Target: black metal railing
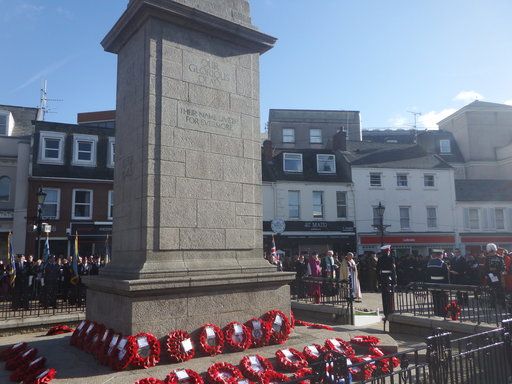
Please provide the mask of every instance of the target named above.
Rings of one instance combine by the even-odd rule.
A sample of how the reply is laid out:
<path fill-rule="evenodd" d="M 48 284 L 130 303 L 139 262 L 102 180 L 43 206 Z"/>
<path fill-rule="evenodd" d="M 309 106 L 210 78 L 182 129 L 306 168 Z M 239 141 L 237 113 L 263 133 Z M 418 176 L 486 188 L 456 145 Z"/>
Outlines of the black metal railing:
<path fill-rule="evenodd" d="M 453 340 L 450 333 L 439 329 L 435 331 L 433 335 L 427 338 L 425 345 L 377 358 L 373 358 L 354 364 L 344 356 L 323 354 L 320 363 L 311 363 L 312 374 L 292 381 L 287 384 L 304 383 L 336 383 L 340 384 L 357 383 L 385 384 L 389 383 L 412 384 L 503 384 L 512 382 L 512 320 L 504 320 L 500 328 Z"/>
<path fill-rule="evenodd" d="M 318 304 L 339 305 L 343 305 L 354 301 L 353 291 L 349 280 L 341 280 L 319 277 L 301 277 L 303 278 L 294 280 L 291 286 L 291 299 L 300 302 Z"/>
<path fill-rule="evenodd" d="M 412 314 L 418 316 L 431 317 L 435 316 L 462 322 L 467 321 L 477 323 L 487 323 L 499 325 L 502 320 L 511 317 L 510 301 L 501 288 L 485 286 L 421 283 L 411 283 L 395 294 L 395 312 Z"/>
<path fill-rule="evenodd" d="M 32 285 L 20 287 L 9 287 L 0 292 L 0 320 L 4 320 L 31 317 L 51 316 L 59 314 L 76 313 L 84 312 L 86 305 L 86 287 L 80 283 L 76 285 L 63 286 L 59 285 L 53 286 L 49 285 L 43 286 L 40 284 L 36 283 Z"/>

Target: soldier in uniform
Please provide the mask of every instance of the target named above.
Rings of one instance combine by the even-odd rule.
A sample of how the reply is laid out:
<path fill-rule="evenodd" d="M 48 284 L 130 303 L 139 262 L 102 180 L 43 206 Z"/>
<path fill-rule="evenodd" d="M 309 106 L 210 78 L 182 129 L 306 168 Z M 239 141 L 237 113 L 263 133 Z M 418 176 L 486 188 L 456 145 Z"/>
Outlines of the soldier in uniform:
<path fill-rule="evenodd" d="M 44 274 L 45 290 L 44 288 L 45 298 L 45 306 L 51 306 L 56 308 L 57 304 L 58 283 L 60 275 L 60 269 L 56 261 L 55 256 L 51 256 L 45 268 Z"/>
<path fill-rule="evenodd" d="M 385 245 L 380 248 L 381 254 L 377 262 L 376 269 L 377 274 L 381 291 L 384 314 L 386 319 L 389 314 L 394 312 L 394 288 L 396 284 L 396 268 L 394 259 L 391 254 L 391 245 Z"/>
<path fill-rule="evenodd" d="M 449 284 L 449 269 L 447 265 L 442 259 L 444 251 L 435 248 L 432 252 L 432 256 L 427 265 L 427 282 L 435 284 Z M 446 313 L 445 308 L 448 303 L 448 294 L 441 290 L 433 290 L 432 294 L 434 310 L 434 314 L 437 316 L 445 317 Z"/>
<path fill-rule="evenodd" d="M 486 278 L 488 285 L 492 288 L 493 296 L 493 301 L 498 301 L 498 303 L 504 302 L 503 277 L 504 272 L 505 274 L 505 263 L 504 258 L 497 253 L 497 248 L 496 244 L 490 243 L 486 245 L 487 256 L 485 262 L 485 268 Z"/>

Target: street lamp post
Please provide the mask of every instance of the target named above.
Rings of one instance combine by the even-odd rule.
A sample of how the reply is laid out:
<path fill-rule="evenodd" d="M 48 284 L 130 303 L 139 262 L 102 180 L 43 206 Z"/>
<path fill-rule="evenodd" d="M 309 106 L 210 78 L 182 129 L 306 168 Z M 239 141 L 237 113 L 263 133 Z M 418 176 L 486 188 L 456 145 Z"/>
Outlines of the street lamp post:
<path fill-rule="evenodd" d="M 40 259 L 40 242 L 42 230 L 42 210 L 45 199 L 47 195 L 43 190 L 41 187 L 40 187 L 36 195 L 37 197 L 37 215 L 36 220 L 37 220 L 36 224 L 37 236 L 37 247 L 36 256 L 37 256 L 36 260 Z"/>
<path fill-rule="evenodd" d="M 383 220 L 385 210 L 385 206 L 383 206 L 380 201 L 379 204 L 376 208 L 377 214 L 377 215 L 379 219 L 379 224 L 373 224 L 372 226 L 378 230 L 380 234 L 381 242 L 381 248 L 384 244 L 384 233 L 387 227 L 391 226 L 389 225 L 384 225 Z"/>

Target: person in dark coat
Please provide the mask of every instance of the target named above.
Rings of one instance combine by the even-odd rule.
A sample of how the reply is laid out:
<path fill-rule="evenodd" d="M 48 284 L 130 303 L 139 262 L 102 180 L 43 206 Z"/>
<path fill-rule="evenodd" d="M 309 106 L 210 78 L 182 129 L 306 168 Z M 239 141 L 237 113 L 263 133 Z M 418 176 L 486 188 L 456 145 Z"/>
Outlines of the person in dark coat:
<path fill-rule="evenodd" d="M 44 303 L 45 307 L 50 306 L 56 308 L 57 304 L 57 296 L 60 273 L 58 263 L 57 265 L 55 256 L 51 256 L 45 268 L 44 273 L 44 290 L 45 298 Z"/>
<path fill-rule="evenodd" d="M 486 279 L 488 284 L 492 289 L 493 296 L 493 300 L 499 304 L 504 303 L 504 288 L 503 290 L 505 267 L 505 262 L 503 257 L 497 253 L 497 248 L 496 244 L 490 243 L 486 245 L 487 256 L 485 262 L 485 267 Z"/>
<path fill-rule="evenodd" d="M 451 273 L 451 282 L 454 284 L 462 284 L 460 285 L 468 284 L 469 265 L 467 260 L 465 256 L 461 253 L 460 249 L 454 249 L 454 257 L 451 264 L 450 275 Z"/>
<path fill-rule="evenodd" d="M 303 255 L 298 255 L 297 259 L 295 262 L 294 267 L 296 274 L 296 278 L 295 278 L 297 293 L 300 299 L 306 297 L 306 293 L 305 284 L 302 279 L 307 273 L 307 266 L 305 262 L 305 256 Z"/>
<path fill-rule="evenodd" d="M 386 319 L 389 314 L 393 313 L 395 308 L 394 299 L 394 291 L 397 280 L 395 260 L 391 254 L 391 245 L 385 245 L 380 248 L 381 254 L 377 262 L 376 271 L 379 279 L 379 283 L 382 295 L 383 310 Z"/>
<path fill-rule="evenodd" d="M 90 273 L 88 273 L 92 276 L 95 275 L 99 275 L 99 271 L 101 266 L 99 257 L 98 256 L 94 256 L 92 264 L 90 266 Z"/>
<path fill-rule="evenodd" d="M 29 305 L 30 288 L 29 281 L 30 272 L 30 267 L 27 263 L 24 255 L 19 255 L 17 261 L 15 262 L 16 274 L 14 285 L 13 299 L 12 306 L 13 310 L 17 310 L 23 308 L 28 309 Z"/>

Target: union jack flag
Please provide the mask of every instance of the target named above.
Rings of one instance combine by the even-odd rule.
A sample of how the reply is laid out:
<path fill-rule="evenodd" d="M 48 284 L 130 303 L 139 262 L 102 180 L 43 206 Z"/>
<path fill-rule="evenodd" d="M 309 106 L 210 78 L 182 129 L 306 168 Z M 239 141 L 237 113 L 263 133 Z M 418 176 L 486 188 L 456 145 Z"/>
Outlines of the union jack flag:
<path fill-rule="evenodd" d="M 272 236 L 272 243 L 271 252 L 271 256 L 277 256 L 277 250 L 274 238 L 274 236 Z"/>

